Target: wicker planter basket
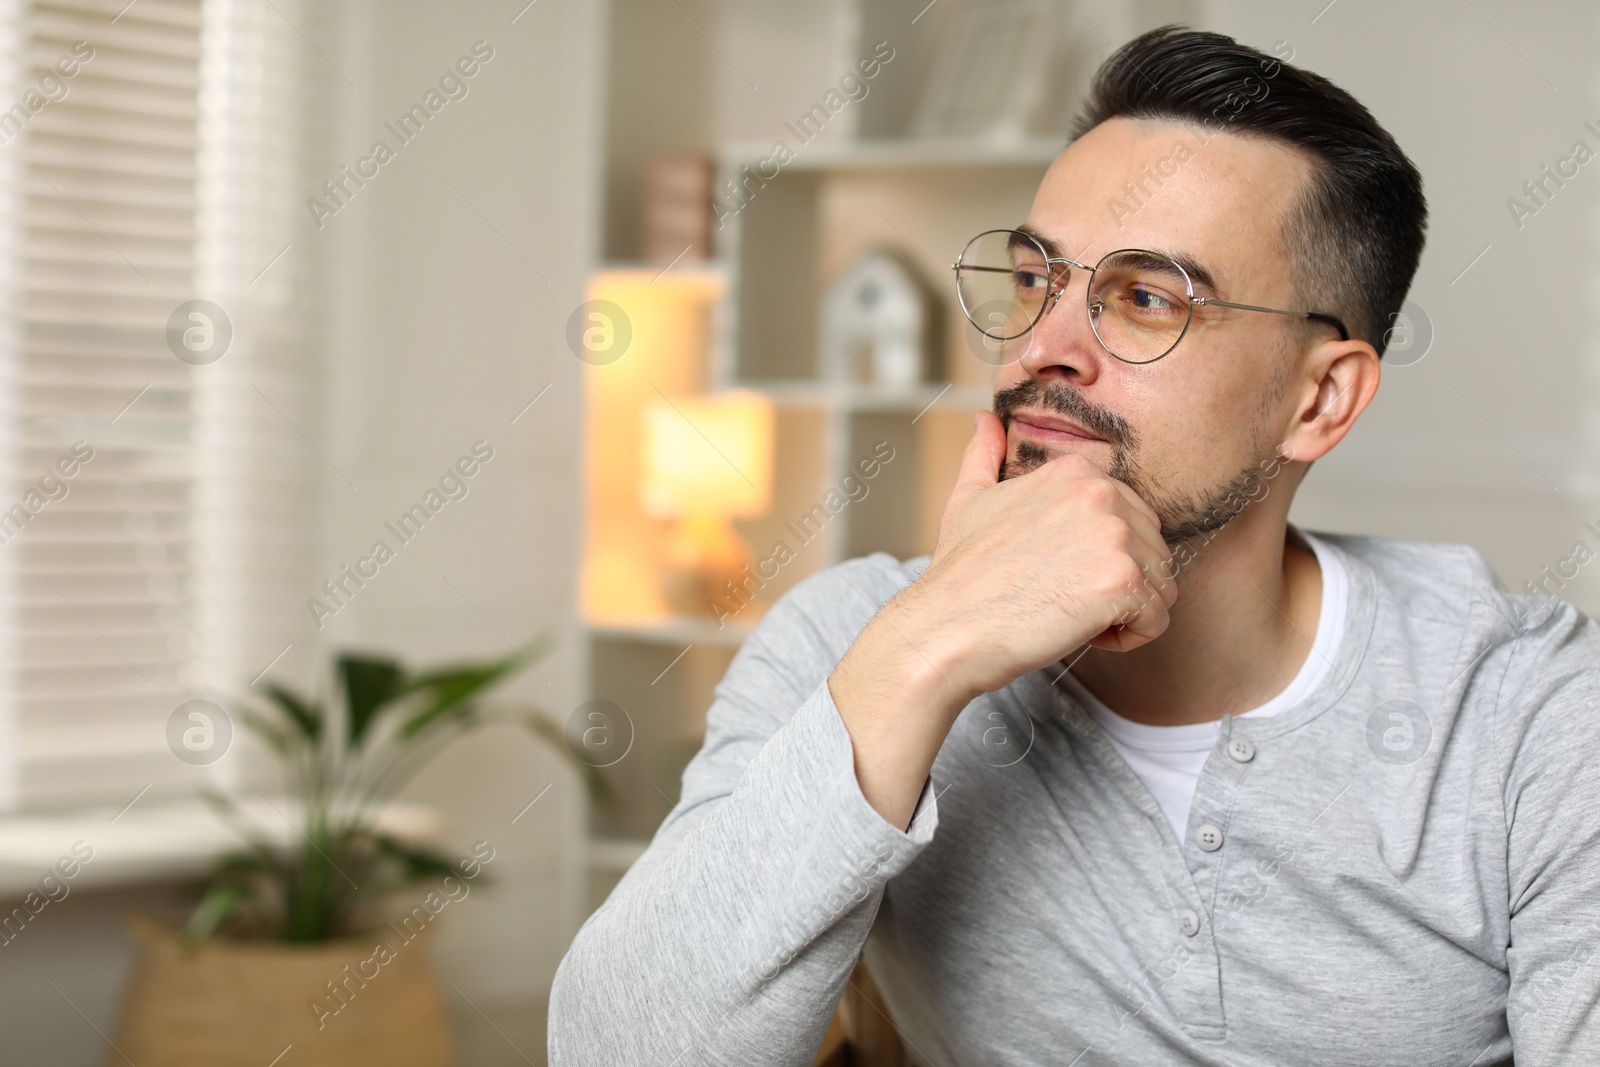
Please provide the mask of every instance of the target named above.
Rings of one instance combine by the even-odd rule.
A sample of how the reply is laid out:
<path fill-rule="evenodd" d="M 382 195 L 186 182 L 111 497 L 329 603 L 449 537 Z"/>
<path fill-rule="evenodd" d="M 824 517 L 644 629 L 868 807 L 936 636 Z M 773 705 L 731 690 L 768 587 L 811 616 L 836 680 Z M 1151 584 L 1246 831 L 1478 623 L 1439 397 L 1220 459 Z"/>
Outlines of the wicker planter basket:
<path fill-rule="evenodd" d="M 285 1067 L 453 1067 L 448 1031 L 433 968 L 425 950 L 426 932 L 408 943 L 390 928 L 365 937 L 309 945 L 212 939 L 191 951 L 179 945 L 174 932 L 136 916 L 129 922 L 142 950 L 124 993 L 115 1050 L 109 1053 L 106 1067 L 121 1067 L 130 1061 L 143 1067 L 265 1067 L 281 1056 Z M 380 942 L 389 946 L 386 956 L 374 956 Z M 328 988 L 330 980 L 339 990 L 338 998 Z"/>

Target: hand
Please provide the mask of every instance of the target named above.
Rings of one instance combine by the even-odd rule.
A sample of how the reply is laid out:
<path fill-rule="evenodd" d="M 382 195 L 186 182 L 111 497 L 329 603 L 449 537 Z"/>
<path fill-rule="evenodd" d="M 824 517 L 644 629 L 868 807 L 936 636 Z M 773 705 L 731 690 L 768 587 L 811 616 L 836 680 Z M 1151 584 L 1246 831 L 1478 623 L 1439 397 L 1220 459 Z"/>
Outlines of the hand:
<path fill-rule="evenodd" d="M 948 682 L 973 695 L 995 690 L 1086 645 L 1123 652 L 1151 641 L 1166 629 L 1177 589 L 1170 575 L 1172 552 L 1160 536 L 1160 518 L 1133 490 L 1076 453 L 1064 454 L 1023 475 L 1002 481 L 997 477 L 1007 449 L 1006 432 L 993 412 L 980 412 L 943 516 L 935 550 L 923 574 L 892 602 L 905 632 L 923 635 Z"/>
<path fill-rule="evenodd" d="M 901 590 L 869 621 L 827 680 L 852 744 L 854 765 L 864 798 L 890 823 L 904 830 L 936 757 L 957 716 L 971 700 L 1053 662 L 1086 643 L 1110 650 L 1129 650 L 1164 632 L 1177 587 L 1170 578 L 1171 552 L 1160 536 L 1159 516 L 1132 491 L 1077 454 L 1062 455 L 1021 476 L 1001 482 L 997 475 L 1006 451 L 1006 435 L 997 416 L 981 411 L 944 513 L 935 550 L 921 577 Z"/>

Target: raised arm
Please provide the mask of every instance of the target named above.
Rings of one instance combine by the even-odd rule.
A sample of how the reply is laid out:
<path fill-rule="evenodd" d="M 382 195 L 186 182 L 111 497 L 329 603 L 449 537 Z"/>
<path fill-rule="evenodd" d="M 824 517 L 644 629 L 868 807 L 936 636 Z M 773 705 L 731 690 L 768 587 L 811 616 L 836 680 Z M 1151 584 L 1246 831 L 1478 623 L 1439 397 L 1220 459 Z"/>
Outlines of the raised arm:
<path fill-rule="evenodd" d="M 980 412 L 927 569 L 911 584 L 885 553 L 855 560 L 806 579 L 780 599 L 734 658 L 708 713 L 707 741 L 685 772 L 683 796 L 645 853 L 579 933 L 557 974 L 550 1005 L 549 1046 L 552 1065 L 716 1062 L 803 1066 L 810 1063 L 878 911 L 884 886 L 926 846 L 938 824 L 928 770 L 964 705 L 1088 642 L 1110 649 L 1136 647 L 1163 631 L 1176 586 L 1158 577 L 1171 557 L 1149 505 L 1076 454 L 1060 457 L 1017 479 L 996 481 L 1006 439 L 996 416 Z"/>
<path fill-rule="evenodd" d="M 829 682 L 854 745 L 857 772 L 865 797 L 890 822 L 903 827 L 948 732 L 967 703 L 1086 644 L 1122 651 L 1147 643 L 1165 630 L 1178 587 L 1169 577 L 1172 552 L 1162 539 L 1159 516 L 1125 484 L 1106 476 L 1083 455 L 1066 453 L 1019 477 L 1001 481 L 997 476 L 1006 451 L 1006 433 L 995 414 L 980 411 L 941 524 L 937 545 L 926 570 L 867 625 Z"/>
<path fill-rule="evenodd" d="M 552 1065 L 743 1063 L 804 1066 L 811 1062 L 876 914 L 884 884 L 930 840 L 938 817 L 926 791 L 908 832 L 889 824 L 864 800 L 855 776 L 850 741 L 826 685 L 826 675 L 879 601 L 893 594 L 899 564 L 882 554 L 808 578 L 776 603 L 733 659 L 708 713 L 706 743 L 685 771 L 682 799 L 600 910 L 584 924 L 557 973 L 550 1001 L 549 1050 Z"/>

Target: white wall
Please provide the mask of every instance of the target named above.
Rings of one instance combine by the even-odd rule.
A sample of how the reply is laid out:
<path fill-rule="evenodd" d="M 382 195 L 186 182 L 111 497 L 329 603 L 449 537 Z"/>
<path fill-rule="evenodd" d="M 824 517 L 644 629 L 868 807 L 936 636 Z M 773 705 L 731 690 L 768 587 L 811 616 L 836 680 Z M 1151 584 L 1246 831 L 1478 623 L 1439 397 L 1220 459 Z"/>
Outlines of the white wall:
<path fill-rule="evenodd" d="M 590 5 L 502 3 L 352 2 L 347 53 L 359 91 L 350 95 L 335 158 L 351 161 L 377 138 L 398 143 L 385 129 L 481 39 L 494 49 L 462 99 L 449 102 L 322 231 L 336 241 L 333 298 L 335 351 L 328 426 L 331 459 L 360 489 L 330 477 L 323 574 L 331 575 L 381 537 L 398 555 L 327 624 L 325 643 L 395 651 L 416 663 L 504 655 L 545 627 L 555 627 L 561 644 L 506 692 L 546 708 L 561 720 L 579 703 L 573 611 L 578 540 L 580 363 L 565 345 L 566 319 L 578 304 L 596 240 L 600 10 Z M 541 999 L 581 913 L 579 835 L 585 818 L 581 793 L 571 769 L 523 732 L 500 728 L 461 743 L 421 777 L 408 795 L 444 808 L 457 846 L 487 838 L 498 851 L 490 870 L 498 884 L 469 898 L 445 929 L 437 952 L 447 976 L 477 1003 Z M 495 449 L 461 501 L 451 501 L 404 547 L 383 526 L 411 506 L 480 439 Z M 555 787 L 513 825 L 526 803 L 553 782 Z"/>
<path fill-rule="evenodd" d="M 1426 312 L 1435 333 L 1432 348 L 1419 363 L 1387 367 L 1378 395 L 1351 435 L 1313 470 L 1297 497 L 1293 519 L 1310 527 L 1477 545 L 1513 590 L 1571 553 L 1578 539 L 1600 550 L 1600 538 L 1582 528 L 1585 519 L 1600 524 L 1600 326 L 1596 257 L 1600 249 L 1600 165 L 1589 164 L 1519 229 L 1505 203 L 1581 139 L 1600 152 L 1600 136 L 1583 129 L 1585 120 L 1600 121 L 1595 79 L 1596 10 L 1576 0 L 1521 6 L 1498 2 L 1340 0 L 1317 17 L 1323 3 L 1285 5 L 1261 0 L 1209 0 L 1204 24 L 1264 50 L 1287 40 L 1296 61 L 1354 93 L 1392 133 L 1422 172 L 1430 209 L 1429 241 L 1410 298 Z M 1600 565 L 1588 565 L 1561 594 L 1594 614 L 1600 611 Z"/>

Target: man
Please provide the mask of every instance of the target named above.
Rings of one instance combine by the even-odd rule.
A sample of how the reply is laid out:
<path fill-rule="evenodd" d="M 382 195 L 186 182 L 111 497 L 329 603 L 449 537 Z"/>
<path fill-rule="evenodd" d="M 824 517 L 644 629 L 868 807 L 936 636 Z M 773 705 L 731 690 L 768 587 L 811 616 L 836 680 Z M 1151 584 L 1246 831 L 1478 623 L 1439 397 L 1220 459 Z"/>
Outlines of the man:
<path fill-rule="evenodd" d="M 1024 225 L 975 238 L 956 266 L 962 307 L 1003 355 L 993 413 L 979 412 L 932 556 L 901 562 L 881 552 L 811 576 L 778 601 L 736 656 L 710 707 L 706 744 L 685 773 L 682 799 L 643 857 L 579 934 L 558 974 L 550 1006 L 552 1064 L 809 1064 L 859 953 L 882 990 L 909 1058 L 928 1064 L 1497 1064 L 1600 1063 L 1600 724 L 1600 628 L 1567 602 L 1509 595 L 1474 549 L 1296 530 L 1286 515 L 1309 465 L 1340 442 L 1377 391 L 1385 329 L 1405 297 L 1423 246 L 1425 204 L 1417 171 L 1362 105 L 1327 81 L 1219 36 L 1167 27 L 1129 42 L 1100 69 L 1073 141 L 1046 173 Z"/>

